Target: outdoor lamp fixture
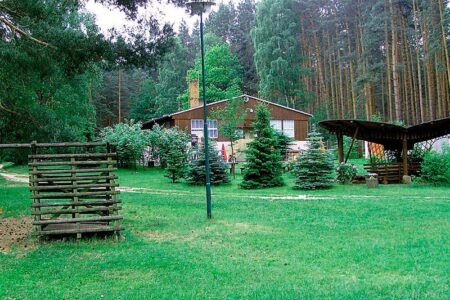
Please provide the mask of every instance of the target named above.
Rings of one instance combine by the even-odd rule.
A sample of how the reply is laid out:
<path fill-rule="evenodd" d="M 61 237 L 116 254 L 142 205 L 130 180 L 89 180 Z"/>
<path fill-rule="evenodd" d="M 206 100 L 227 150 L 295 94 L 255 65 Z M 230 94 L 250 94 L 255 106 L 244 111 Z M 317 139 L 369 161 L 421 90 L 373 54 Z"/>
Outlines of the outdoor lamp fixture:
<path fill-rule="evenodd" d="M 205 167 L 205 179 L 206 191 L 207 213 L 207 218 L 212 219 L 211 194 L 210 171 L 208 136 L 208 130 L 207 113 L 206 98 L 205 75 L 205 53 L 204 48 L 203 25 L 203 14 L 209 11 L 215 3 L 211 1 L 195 0 L 187 3 L 187 5 L 191 11 L 191 15 L 200 15 L 200 29 L 201 51 L 202 73 L 202 84 L 203 92 L 202 90 L 203 106 L 204 134 Z"/>

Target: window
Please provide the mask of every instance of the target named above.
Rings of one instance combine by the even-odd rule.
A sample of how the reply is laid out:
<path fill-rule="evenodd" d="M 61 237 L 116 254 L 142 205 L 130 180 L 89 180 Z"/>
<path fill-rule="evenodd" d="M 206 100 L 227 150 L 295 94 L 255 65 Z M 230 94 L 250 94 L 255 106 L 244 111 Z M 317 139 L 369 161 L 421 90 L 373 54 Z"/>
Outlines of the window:
<path fill-rule="evenodd" d="M 270 123 L 271 127 L 275 129 L 277 131 L 282 132 L 287 136 L 293 138 L 295 137 L 295 124 L 294 120 L 271 120 Z"/>
<path fill-rule="evenodd" d="M 282 131 L 282 121 L 280 120 L 271 120 L 270 123 L 271 127 L 277 131 Z"/>
<path fill-rule="evenodd" d="M 218 138 L 218 124 L 217 120 L 208 120 L 208 134 L 209 138 Z"/>
<path fill-rule="evenodd" d="M 203 137 L 204 124 L 203 119 L 192 119 L 191 122 L 191 134 L 195 135 L 199 137 Z M 217 120 L 208 120 L 208 134 L 209 138 L 217 138 L 218 136 L 218 124 Z"/>
<path fill-rule="evenodd" d="M 192 119 L 191 122 L 191 130 L 194 131 L 203 130 L 204 122 L 203 124 L 203 119 Z"/>

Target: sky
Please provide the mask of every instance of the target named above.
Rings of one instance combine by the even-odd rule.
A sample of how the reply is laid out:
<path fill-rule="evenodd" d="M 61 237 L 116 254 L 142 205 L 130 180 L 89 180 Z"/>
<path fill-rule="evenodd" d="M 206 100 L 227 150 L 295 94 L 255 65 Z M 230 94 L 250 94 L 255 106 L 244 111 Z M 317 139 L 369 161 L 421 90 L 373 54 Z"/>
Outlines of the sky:
<path fill-rule="evenodd" d="M 131 22 L 125 19 L 125 14 L 118 9 L 105 6 L 92 0 L 89 0 L 84 8 L 88 11 L 92 13 L 96 16 L 96 23 L 105 34 L 109 29 L 114 28 L 119 29 Z M 176 7 L 171 4 L 162 4 L 153 4 L 145 9 L 140 9 L 139 14 L 142 15 L 160 15 L 159 19 L 162 24 L 167 22 L 173 25 L 176 31 L 183 18 L 191 29 L 196 20 L 198 20 L 198 16 L 190 16 L 184 8 Z M 230 1 L 237 3 L 239 0 L 226 0 L 222 1 L 216 1 L 216 3 L 224 2 L 227 3 Z M 218 5 L 215 6 L 217 9 Z"/>

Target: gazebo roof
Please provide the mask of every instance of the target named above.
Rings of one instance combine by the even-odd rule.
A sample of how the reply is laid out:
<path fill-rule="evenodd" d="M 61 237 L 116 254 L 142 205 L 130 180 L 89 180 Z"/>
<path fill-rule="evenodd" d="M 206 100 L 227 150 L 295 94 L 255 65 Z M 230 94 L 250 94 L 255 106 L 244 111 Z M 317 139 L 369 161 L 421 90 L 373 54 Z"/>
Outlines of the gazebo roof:
<path fill-rule="evenodd" d="M 352 137 L 354 136 L 358 139 L 385 145 L 385 149 L 401 149 L 403 139 L 406 135 L 409 150 L 412 148 L 414 144 L 450 134 L 450 118 L 445 118 L 407 127 L 383 122 L 379 122 L 356 120 L 328 120 L 319 122 L 319 125 L 331 132 L 342 132 L 342 134 Z"/>

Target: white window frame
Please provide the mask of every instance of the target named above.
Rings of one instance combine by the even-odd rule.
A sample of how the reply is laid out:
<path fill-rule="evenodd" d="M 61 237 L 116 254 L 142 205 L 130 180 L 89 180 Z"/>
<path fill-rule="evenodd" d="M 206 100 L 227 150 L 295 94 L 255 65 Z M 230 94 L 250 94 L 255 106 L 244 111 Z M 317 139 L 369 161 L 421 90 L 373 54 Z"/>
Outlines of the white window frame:
<path fill-rule="evenodd" d="M 208 121 L 208 137 L 214 139 L 218 138 L 218 121 L 213 119 L 209 120 Z"/>
<path fill-rule="evenodd" d="M 203 119 L 191 119 L 191 134 L 194 134 L 198 136 L 203 136 L 204 124 Z M 215 139 L 218 138 L 218 121 L 216 120 L 208 120 L 208 134 L 209 138 Z"/>
<path fill-rule="evenodd" d="M 270 120 L 270 125 L 274 130 L 278 131 L 282 131 L 282 120 Z"/>
<path fill-rule="evenodd" d="M 295 138 L 295 121 L 293 120 L 283 120 L 283 133 L 287 136 L 291 138 Z"/>
<path fill-rule="evenodd" d="M 282 132 L 287 136 L 293 138 L 295 138 L 295 120 L 271 120 L 270 123 L 271 127 L 277 131 Z"/>

